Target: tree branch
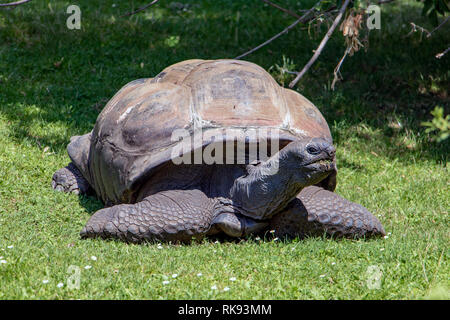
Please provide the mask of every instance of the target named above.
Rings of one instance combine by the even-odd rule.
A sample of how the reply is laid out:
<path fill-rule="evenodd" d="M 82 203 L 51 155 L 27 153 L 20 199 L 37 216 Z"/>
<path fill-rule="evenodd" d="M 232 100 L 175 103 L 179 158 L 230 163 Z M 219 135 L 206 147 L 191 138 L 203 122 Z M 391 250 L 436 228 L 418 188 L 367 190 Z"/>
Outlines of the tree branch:
<path fill-rule="evenodd" d="M 396 1 L 394 0 L 379 0 L 377 3 L 378 5 L 390 3 Z"/>
<path fill-rule="evenodd" d="M 261 0 L 269 5 L 276 8 L 298 19 L 299 19 L 302 17 L 297 14 L 276 4 L 271 2 L 272 1 L 266 0 Z"/>
<path fill-rule="evenodd" d="M 440 24 L 427 35 L 427 37 L 430 37 L 435 31 L 439 29 L 449 20 L 450 16 L 448 17 Z"/>
<path fill-rule="evenodd" d="M 437 59 L 441 59 L 444 55 L 450 51 L 450 47 L 447 48 L 447 49 L 442 52 L 435 55 L 435 56 Z"/>
<path fill-rule="evenodd" d="M 411 27 L 412 27 L 410 32 L 405 36 L 405 38 L 411 35 L 413 33 L 418 31 L 416 30 L 420 30 L 421 31 L 421 35 L 420 40 L 422 40 L 422 34 L 425 33 L 427 34 L 427 38 L 431 36 L 431 33 L 426 29 L 412 22 L 410 22 Z"/>
<path fill-rule="evenodd" d="M 120 16 L 121 17 L 123 17 L 133 15 L 142 11 L 152 6 L 158 2 L 160 0 L 153 0 L 152 2 L 132 12 L 127 13 Z"/>
<path fill-rule="evenodd" d="M 342 79 L 342 76 L 340 76 L 340 69 L 346 57 L 350 52 L 352 48 L 351 46 L 348 46 L 345 51 L 344 55 L 343 56 L 336 67 L 334 71 L 334 78 L 331 85 L 331 88 L 334 92 L 335 85 L 337 82 L 338 81 Z"/>
<path fill-rule="evenodd" d="M 0 7 L 7 7 L 16 6 L 27 3 L 28 2 L 32 0 L 21 0 L 19 1 L 8 3 L 0 3 Z"/>
<path fill-rule="evenodd" d="M 345 0 L 344 4 L 343 4 L 338 13 L 332 25 L 319 45 L 314 54 L 307 64 L 306 64 L 302 70 L 297 76 L 289 85 L 290 88 L 294 87 L 302 77 L 309 69 L 311 66 L 317 59 L 320 55 L 326 44 L 329 39 L 342 18 L 343 15 L 350 1 L 351 0 Z"/>
<path fill-rule="evenodd" d="M 282 31 L 266 41 L 254 48 L 240 55 L 233 59 L 241 59 L 241 58 L 250 54 L 268 44 L 282 35 L 286 33 L 293 28 L 298 24 L 302 22 L 307 22 L 306 18 L 314 9 L 321 0 L 318 2 L 303 15 L 293 23 L 286 28 Z"/>

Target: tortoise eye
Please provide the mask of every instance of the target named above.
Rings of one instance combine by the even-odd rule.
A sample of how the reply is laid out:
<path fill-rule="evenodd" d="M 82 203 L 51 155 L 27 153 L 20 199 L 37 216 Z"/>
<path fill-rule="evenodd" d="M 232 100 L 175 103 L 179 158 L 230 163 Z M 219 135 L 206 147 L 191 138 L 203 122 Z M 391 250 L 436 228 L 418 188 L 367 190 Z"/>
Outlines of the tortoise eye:
<path fill-rule="evenodd" d="M 320 153 L 320 149 L 316 146 L 312 145 L 309 145 L 306 150 L 309 154 L 316 155 Z"/>

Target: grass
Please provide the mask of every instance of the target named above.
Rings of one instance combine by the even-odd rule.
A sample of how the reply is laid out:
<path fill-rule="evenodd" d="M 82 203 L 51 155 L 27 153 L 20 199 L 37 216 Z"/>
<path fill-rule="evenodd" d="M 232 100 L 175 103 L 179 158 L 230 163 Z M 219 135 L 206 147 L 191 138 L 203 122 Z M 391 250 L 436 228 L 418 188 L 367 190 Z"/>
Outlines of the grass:
<path fill-rule="evenodd" d="M 232 58 L 262 42 L 291 23 L 292 18 L 258 1 L 236 1 L 212 0 L 184 1 L 185 7 L 166 0 L 142 13 L 125 19 L 118 16 L 149 1 L 77 1 L 82 11 L 81 30 L 68 30 L 65 24 L 68 1 L 33 1 L 16 9 L 0 11 L 0 258 L 7 263 L 0 263 L 0 299 L 336 299 L 405 299 L 450 298 L 449 265 L 448 261 L 450 190 L 448 140 L 437 145 L 419 124 L 429 118 L 429 111 L 439 104 L 449 112 L 449 54 L 438 61 L 433 55 L 444 50 L 448 41 L 448 25 L 428 39 L 421 40 L 418 34 L 405 38 L 411 21 L 430 29 L 415 1 L 402 1 L 382 8 L 382 29 L 371 31 L 369 50 L 347 58 L 341 70 L 344 78 L 334 92 L 330 90 L 333 70 L 345 50 L 341 36 L 332 38 L 317 62 L 296 88 L 317 105 L 329 122 L 338 151 L 339 181 L 337 193 L 365 206 L 381 220 L 388 234 L 386 239 L 362 241 L 315 238 L 285 241 L 262 241 L 251 238 L 240 242 L 214 242 L 210 240 L 186 246 L 148 244 L 133 245 L 112 241 L 80 240 L 78 233 L 91 214 L 103 206 L 97 199 L 54 192 L 50 185 L 52 173 L 69 162 L 65 149 L 70 136 L 90 131 L 103 105 L 122 85 L 137 78 L 153 76 L 170 64 L 190 58 Z M 283 55 L 298 69 L 306 63 L 324 31 L 310 36 L 305 28 L 297 28 L 288 34 L 246 58 L 270 70 L 277 80 L 288 82 L 274 65 L 283 65 Z M 380 288 L 368 289 L 371 266 L 376 266 L 382 272 Z M 68 285 L 73 277 L 70 265 L 80 268 L 80 289 L 70 289 Z M 284 0 L 284 4 L 292 10 L 305 8 L 313 2 Z"/>

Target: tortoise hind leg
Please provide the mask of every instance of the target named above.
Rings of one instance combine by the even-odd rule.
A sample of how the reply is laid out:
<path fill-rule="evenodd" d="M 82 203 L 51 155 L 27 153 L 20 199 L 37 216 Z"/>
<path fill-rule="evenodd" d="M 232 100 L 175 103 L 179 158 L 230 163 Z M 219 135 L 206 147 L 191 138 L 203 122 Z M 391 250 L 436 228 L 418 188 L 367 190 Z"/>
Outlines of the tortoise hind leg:
<path fill-rule="evenodd" d="M 279 236 L 303 237 L 309 235 L 321 235 L 326 234 L 338 237 L 342 237 L 357 238 L 375 236 L 384 236 L 385 232 L 379 220 L 374 216 L 364 207 L 341 197 L 335 193 L 316 186 L 311 186 L 303 189 L 297 197 L 288 206 L 285 210 L 272 218 L 271 223 L 271 228 L 275 230 L 276 234 Z"/>
<path fill-rule="evenodd" d="M 90 186 L 87 180 L 83 176 L 76 166 L 71 162 L 69 165 L 55 172 L 52 178 L 52 186 L 54 190 L 65 192 L 77 194 L 85 194 L 89 192 Z"/>
<path fill-rule="evenodd" d="M 160 192 L 147 197 L 135 204 L 122 204 L 99 210 L 92 216 L 80 234 L 82 238 L 92 238 L 96 237 L 107 238 L 113 238 L 136 243 L 154 240 L 188 242 L 194 237 L 198 239 L 203 237 L 209 231 L 214 214 L 214 208 L 215 202 L 209 198 L 202 192 L 198 190 L 170 190 Z"/>

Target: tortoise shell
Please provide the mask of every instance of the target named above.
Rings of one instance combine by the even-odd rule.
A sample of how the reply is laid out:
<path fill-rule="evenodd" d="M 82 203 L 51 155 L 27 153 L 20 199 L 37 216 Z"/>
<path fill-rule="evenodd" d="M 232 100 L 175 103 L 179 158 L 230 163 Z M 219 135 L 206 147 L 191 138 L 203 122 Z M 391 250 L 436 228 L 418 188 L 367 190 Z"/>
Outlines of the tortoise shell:
<path fill-rule="evenodd" d="M 90 139 L 90 148 L 86 156 L 91 185 L 106 203 L 133 203 L 133 194 L 143 182 L 149 180 L 158 167 L 174 158 L 174 148 L 192 153 L 192 144 L 186 145 L 186 139 L 174 138 L 173 133 L 180 130 L 192 136 L 199 132 L 208 132 L 208 138 L 202 138 L 200 147 L 204 147 L 213 141 L 230 139 L 223 131 L 232 129 L 236 135 L 231 139 L 244 139 L 248 142 L 255 138 L 248 134 L 250 128 L 258 129 L 265 128 L 278 135 L 281 142 L 280 147 L 297 139 L 319 137 L 332 140 L 328 125 L 318 109 L 307 99 L 295 91 L 281 87 L 264 69 L 250 62 L 234 60 L 187 60 L 168 67 L 153 78 L 135 80 L 125 85 L 107 104 L 98 118 Z"/>

